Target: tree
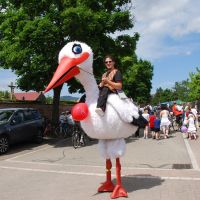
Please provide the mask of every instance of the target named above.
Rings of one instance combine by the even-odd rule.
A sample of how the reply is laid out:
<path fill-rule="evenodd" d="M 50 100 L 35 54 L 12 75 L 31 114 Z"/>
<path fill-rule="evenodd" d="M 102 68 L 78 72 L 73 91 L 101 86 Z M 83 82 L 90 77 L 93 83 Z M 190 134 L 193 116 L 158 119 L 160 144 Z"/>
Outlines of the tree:
<path fill-rule="evenodd" d="M 10 100 L 10 93 L 7 91 L 0 91 L 0 100 Z"/>
<path fill-rule="evenodd" d="M 134 101 L 138 102 L 139 103 L 146 103 L 150 101 L 150 92 L 152 87 L 151 82 L 153 74 L 153 67 L 150 62 L 144 60 L 144 61 L 140 59 L 140 60 L 135 59 L 135 56 L 133 63 L 135 63 L 131 65 L 131 62 L 129 63 L 131 67 L 128 68 L 125 73 L 125 80 L 126 86 L 125 84 L 125 89 L 128 95 L 132 97 Z M 126 59 L 126 63 L 128 64 L 128 62 Z"/>
<path fill-rule="evenodd" d="M 94 0 L 47 0 L 34 0 L 30 1 L 24 0 L 15 1 L 11 0 L 5 0 L 1 6 L 0 23 L 0 57 L 1 67 L 6 69 L 11 68 L 19 77 L 17 83 L 19 88 L 26 91 L 31 90 L 42 91 L 50 80 L 57 66 L 57 56 L 59 51 L 68 41 L 79 40 L 88 43 L 93 49 L 95 56 L 95 66 L 102 66 L 102 57 L 104 53 L 111 52 L 116 53 L 118 45 L 108 34 L 128 29 L 133 27 L 133 22 L 127 6 L 130 6 L 131 0 L 102 0 L 98 1 Z M 58 109 L 60 93 L 62 86 L 54 88 L 54 105 L 52 118 L 54 122 L 58 117 Z M 79 90 L 77 86 L 78 83 L 73 80 L 69 83 L 69 91 L 73 92 Z M 95 67 L 95 74 L 100 74 L 101 69 Z"/>
<path fill-rule="evenodd" d="M 185 102 L 188 102 L 192 100 L 190 96 L 189 96 L 191 89 L 190 91 L 189 84 L 190 84 L 188 79 L 180 82 L 175 82 L 174 87 L 171 88 L 173 89 L 162 89 L 161 87 L 157 89 L 155 94 L 152 97 L 151 103 L 155 105 L 163 102 L 174 101 L 179 99 Z"/>
<path fill-rule="evenodd" d="M 53 102 L 53 98 L 51 96 L 47 96 L 46 98 L 46 102 L 47 104 L 51 104 Z"/>
<path fill-rule="evenodd" d="M 175 86 L 173 87 L 174 93 L 175 98 L 178 99 L 182 100 L 182 101 L 186 102 L 190 100 L 189 97 L 189 89 L 188 85 L 189 81 L 188 79 L 186 80 L 184 80 L 180 82 L 175 82 Z"/>
<path fill-rule="evenodd" d="M 189 91 L 189 95 L 192 101 L 199 100 L 200 100 L 200 69 L 198 68 L 196 68 L 197 72 L 195 73 L 191 73 L 190 76 L 190 80 L 188 86 L 190 90 Z"/>
<path fill-rule="evenodd" d="M 160 87 L 158 88 L 157 88 L 156 92 L 153 96 L 152 94 L 151 104 L 155 105 L 159 105 L 160 103 L 172 101 L 177 100 L 177 98 L 174 94 L 174 93 L 173 89 L 163 89 Z"/>

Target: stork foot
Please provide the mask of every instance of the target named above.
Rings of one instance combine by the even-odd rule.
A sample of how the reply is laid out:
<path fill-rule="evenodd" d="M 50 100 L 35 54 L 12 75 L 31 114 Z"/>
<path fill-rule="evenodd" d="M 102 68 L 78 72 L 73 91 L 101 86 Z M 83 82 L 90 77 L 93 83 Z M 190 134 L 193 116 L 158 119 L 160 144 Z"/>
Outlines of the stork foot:
<path fill-rule="evenodd" d="M 123 187 L 122 185 L 116 185 L 111 195 L 112 200 L 113 199 L 121 197 L 128 197 L 128 195 L 126 191 Z"/>
<path fill-rule="evenodd" d="M 113 183 L 111 182 L 113 181 L 107 181 L 103 183 L 102 184 L 98 189 L 98 192 L 112 192 L 113 191 L 115 187 Z"/>

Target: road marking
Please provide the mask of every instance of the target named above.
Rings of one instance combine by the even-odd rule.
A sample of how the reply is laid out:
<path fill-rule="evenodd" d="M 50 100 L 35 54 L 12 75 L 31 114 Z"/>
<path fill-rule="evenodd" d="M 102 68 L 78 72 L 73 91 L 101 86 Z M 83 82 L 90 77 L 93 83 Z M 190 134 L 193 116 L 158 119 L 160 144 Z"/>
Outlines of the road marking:
<path fill-rule="evenodd" d="M 94 173 L 76 172 L 65 171 L 47 170 L 42 169 L 24 168 L 13 167 L 5 166 L 0 166 L 1 169 L 15 170 L 22 171 L 38 172 L 47 173 L 62 174 L 77 175 L 90 176 L 94 176 L 103 177 L 106 175 L 104 174 L 98 173 Z M 140 175 L 136 175 L 124 174 L 126 175 L 122 175 L 122 177 L 131 177 L 141 179 L 153 179 L 170 180 L 181 180 L 188 181 L 200 181 L 200 178 L 184 177 L 169 177 L 165 176 L 161 177 L 157 176 L 150 176 L 146 175 L 142 176 Z M 113 177 L 116 177 L 114 174 Z"/>
<path fill-rule="evenodd" d="M 68 164 L 54 163 L 38 162 L 25 161 L 13 160 L 6 160 L 7 162 L 14 163 L 31 164 L 36 165 L 40 165 L 53 166 L 57 166 L 61 167 L 59 166 L 68 167 L 77 167 L 84 168 L 82 167 L 95 168 L 105 168 L 105 166 L 97 165 L 88 165 L 72 164 Z M 164 168 L 145 168 L 133 167 L 129 167 L 123 166 L 123 169 L 126 170 L 145 170 L 150 171 L 154 170 L 161 171 L 177 171 L 177 169 L 168 168 L 170 169 Z M 185 171 L 184 170 L 188 171 L 192 171 L 195 169 L 181 169 L 181 171 Z M 113 166 L 112 169 L 116 169 L 117 168 Z M 200 171 L 198 170 L 197 170 L 195 171 Z"/>
<path fill-rule="evenodd" d="M 27 168 L 12 167 L 8 166 L 0 166 L 0 168 L 4 169 L 15 170 L 26 171 L 39 172 L 52 173 L 61 174 L 65 174 L 80 175 L 95 176 L 105 176 L 105 174 L 93 173 L 77 172 L 62 171 L 50 170 L 39 169 Z"/>
<path fill-rule="evenodd" d="M 188 152 L 188 154 L 190 158 L 193 168 L 193 169 L 198 170 L 199 170 L 199 167 L 197 161 L 193 152 L 187 139 L 183 137 L 183 133 L 182 136 L 185 143 L 186 148 Z"/>
<path fill-rule="evenodd" d="M 11 163 L 15 163 L 30 164 L 34 164 L 39 165 L 37 164 L 41 165 L 54 166 L 61 166 L 66 167 L 64 166 L 71 167 L 82 167 L 80 168 L 84 167 L 99 168 L 105 168 L 105 166 L 95 165 L 84 165 L 68 164 L 55 163 L 39 162 L 35 161 L 37 162 L 26 161 L 12 160 L 4 160 Z"/>

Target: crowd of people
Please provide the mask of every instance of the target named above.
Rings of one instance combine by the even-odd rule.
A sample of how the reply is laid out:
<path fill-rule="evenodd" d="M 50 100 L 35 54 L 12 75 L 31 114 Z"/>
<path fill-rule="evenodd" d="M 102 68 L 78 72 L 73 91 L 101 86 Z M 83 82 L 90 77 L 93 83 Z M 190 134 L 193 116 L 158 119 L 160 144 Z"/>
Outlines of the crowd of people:
<path fill-rule="evenodd" d="M 169 137 L 170 131 L 172 129 L 176 131 L 180 131 L 187 134 L 187 138 L 192 139 L 197 139 L 197 131 L 199 127 L 199 117 L 197 107 L 193 104 L 188 102 L 188 103 L 181 105 L 177 104 L 175 101 L 172 106 L 170 106 L 166 104 L 162 104 L 159 106 L 152 108 L 152 106 L 148 105 L 142 108 L 141 106 L 140 111 L 140 113 L 145 120 L 146 120 L 146 125 L 145 123 L 144 127 L 139 127 L 139 129 L 143 128 L 144 135 L 144 139 L 150 138 L 159 140 L 162 135 L 165 140 Z M 138 130 L 134 136 L 139 137 L 139 130 Z"/>

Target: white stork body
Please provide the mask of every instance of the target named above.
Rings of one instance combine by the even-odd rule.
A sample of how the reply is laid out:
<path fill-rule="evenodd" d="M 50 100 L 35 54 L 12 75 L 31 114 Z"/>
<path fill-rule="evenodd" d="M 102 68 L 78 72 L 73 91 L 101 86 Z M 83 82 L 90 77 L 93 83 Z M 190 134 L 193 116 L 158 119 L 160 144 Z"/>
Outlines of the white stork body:
<path fill-rule="evenodd" d="M 76 76 L 80 81 L 83 85 L 86 93 L 86 102 L 88 106 L 89 110 L 89 114 L 87 118 L 81 122 L 82 127 L 89 137 L 100 139 L 109 139 L 126 138 L 133 134 L 136 128 L 136 127 L 129 123 L 133 120 L 132 116 L 138 118 L 138 111 L 131 101 L 127 99 L 122 101 L 117 94 L 110 94 L 107 101 L 107 105 L 104 117 L 98 115 L 95 111 L 96 106 L 99 92 L 95 79 L 89 74 L 85 73 L 80 75 L 80 74 Z M 87 81 L 85 83 L 81 76 L 85 76 Z"/>
<path fill-rule="evenodd" d="M 88 106 L 89 110 L 89 115 L 85 120 L 81 121 L 81 125 L 83 129 L 89 137 L 99 139 L 99 148 L 101 155 L 105 158 L 115 158 L 123 156 L 125 152 L 125 142 L 123 138 L 126 138 L 133 134 L 138 128 L 129 123 L 133 120 L 133 116 L 138 119 L 138 110 L 136 106 L 128 99 L 123 100 L 116 94 L 110 94 L 107 100 L 107 104 L 105 114 L 103 117 L 98 115 L 95 111 L 96 106 L 99 92 L 94 76 L 84 71 L 80 71 L 83 72 L 79 74 L 75 77 L 80 81 L 84 88 L 86 93 L 86 102 Z"/>

